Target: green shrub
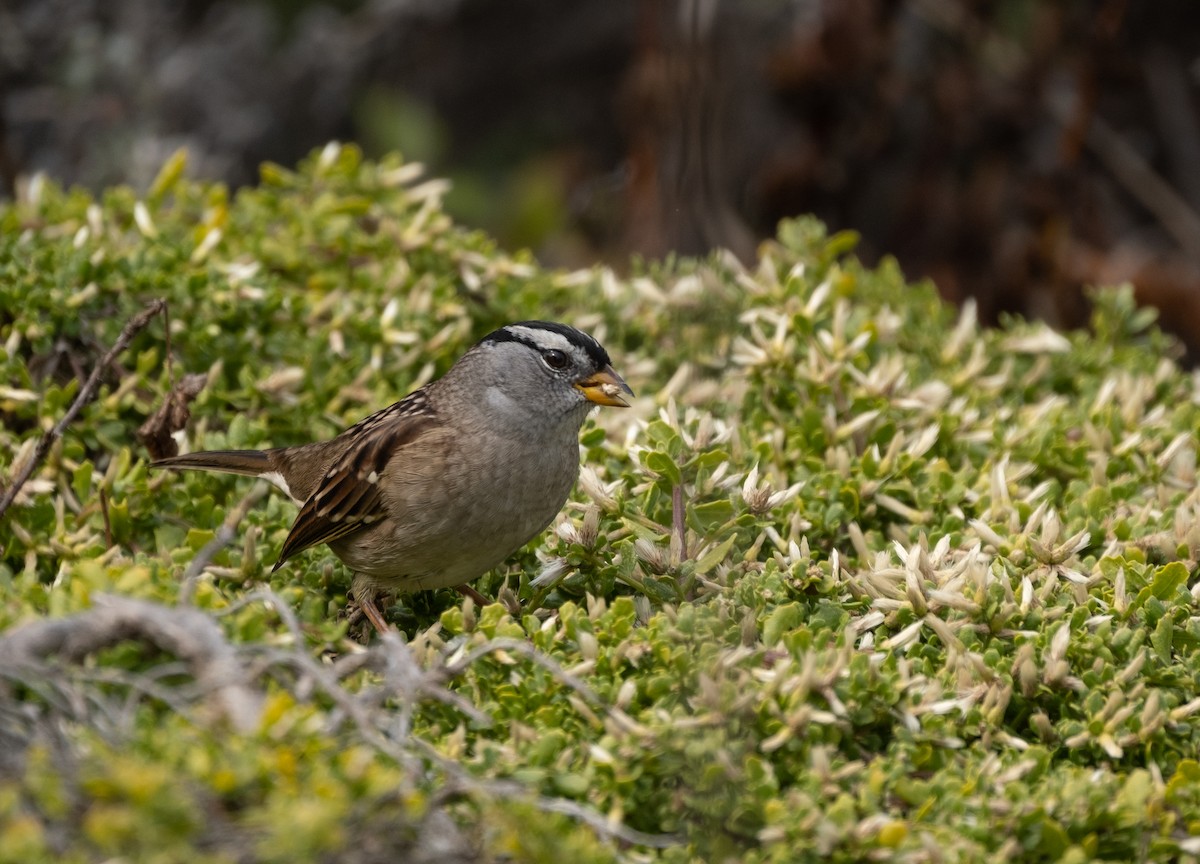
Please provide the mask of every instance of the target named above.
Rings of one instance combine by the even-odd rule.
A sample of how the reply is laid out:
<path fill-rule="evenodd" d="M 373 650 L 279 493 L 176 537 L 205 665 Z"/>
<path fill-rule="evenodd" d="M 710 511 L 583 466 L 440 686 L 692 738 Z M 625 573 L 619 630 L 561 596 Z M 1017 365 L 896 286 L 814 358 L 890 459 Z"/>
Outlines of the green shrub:
<path fill-rule="evenodd" d="M 892 262 L 868 271 L 851 256 L 855 239 L 804 219 L 785 223 L 748 270 L 727 256 L 642 267 L 625 279 L 603 269 L 554 273 L 448 221 L 440 206 L 444 185 L 395 160 L 365 164 L 353 148 L 330 146 L 293 172 L 266 165 L 259 186 L 237 192 L 185 180 L 177 157 L 145 195 L 115 188 L 97 199 L 38 180 L 0 212 L 0 446 L 12 473 L 67 407 L 126 321 L 153 299 L 169 303 L 170 349 L 161 319 L 139 333 L 5 517 L 0 553 L 0 628 L 87 611 L 102 594 L 198 608 L 216 620 L 262 700 L 251 729 L 222 718 L 193 671 L 136 641 L 112 646 L 47 678 L 0 669 L 0 860 L 421 861 L 439 832 L 467 859 L 544 861 L 1193 860 L 1200 855 L 1200 619 L 1195 615 L 1200 508 L 1195 471 L 1200 388 L 1128 289 L 1097 291 L 1091 330 L 1064 334 L 1015 319 L 992 331 L 942 304 L 929 284 L 908 285 Z M 134 433 L 184 373 L 207 373 L 186 433 L 191 448 L 274 446 L 329 435 L 442 373 L 477 337 L 507 320 L 563 318 L 598 335 L 640 397 L 632 411 L 601 413 L 583 435 L 588 471 L 556 527 L 476 586 L 493 597 L 508 583 L 523 605 L 516 619 L 498 603 L 479 610 L 451 592 L 397 599 L 389 612 L 409 640 L 361 652 L 342 616 L 351 575 L 322 547 L 272 575 L 268 572 L 295 511 L 280 495 L 259 501 L 185 591 L 184 573 L 253 486 L 243 478 L 151 474 Z"/>

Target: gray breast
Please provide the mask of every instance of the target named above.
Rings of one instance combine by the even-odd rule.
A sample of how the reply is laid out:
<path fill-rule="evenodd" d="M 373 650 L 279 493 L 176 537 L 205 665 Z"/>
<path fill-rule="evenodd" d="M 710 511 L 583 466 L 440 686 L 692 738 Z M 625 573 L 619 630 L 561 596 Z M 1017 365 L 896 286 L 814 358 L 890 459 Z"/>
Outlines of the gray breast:
<path fill-rule="evenodd" d="M 457 448 L 437 470 L 408 475 L 401 486 L 427 488 L 427 493 L 413 495 L 411 502 L 397 501 L 391 509 L 392 515 L 351 540 L 334 542 L 332 549 L 361 579 L 385 590 L 413 591 L 461 584 L 476 578 L 503 561 L 547 527 L 564 505 L 578 473 L 578 444 L 575 435 L 557 447 L 531 447 L 520 438 L 496 435 L 474 448 Z M 431 484 L 447 506 L 430 506 Z M 364 543 L 370 546 L 370 555 L 361 553 Z"/>

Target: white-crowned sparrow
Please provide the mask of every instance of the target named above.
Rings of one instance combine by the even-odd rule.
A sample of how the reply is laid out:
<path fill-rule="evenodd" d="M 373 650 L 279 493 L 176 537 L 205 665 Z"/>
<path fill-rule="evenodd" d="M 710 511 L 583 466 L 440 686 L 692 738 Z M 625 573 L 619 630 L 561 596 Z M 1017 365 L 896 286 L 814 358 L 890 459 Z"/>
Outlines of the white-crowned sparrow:
<path fill-rule="evenodd" d="M 577 477 L 579 460 L 578 434 L 589 411 L 597 405 L 626 406 L 631 390 L 612 367 L 606 350 L 591 336 L 558 322 L 524 321 L 499 328 L 470 349 L 445 375 L 327 441 L 279 449 L 198 452 L 155 461 L 153 467 L 210 470 L 262 477 L 276 484 L 301 507 L 275 565 L 275 569 L 304 549 L 325 542 L 355 574 L 355 596 L 377 629 L 385 626 L 372 600 L 376 591 L 412 591 L 450 586 L 479 597 L 464 584 L 487 572 L 544 529 L 563 506 Z"/>

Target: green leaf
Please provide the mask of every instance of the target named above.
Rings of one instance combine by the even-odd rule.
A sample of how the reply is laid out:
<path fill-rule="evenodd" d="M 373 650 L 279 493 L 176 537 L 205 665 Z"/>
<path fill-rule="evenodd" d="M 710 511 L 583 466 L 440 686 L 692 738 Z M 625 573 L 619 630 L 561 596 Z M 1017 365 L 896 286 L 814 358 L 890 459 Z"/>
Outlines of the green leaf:
<path fill-rule="evenodd" d="M 91 492 L 91 484 L 94 468 L 93 463 L 89 460 L 84 460 L 74 472 L 72 480 L 72 488 L 77 498 L 82 502 L 87 501 Z"/>
<path fill-rule="evenodd" d="M 1154 784 L 1149 772 L 1144 769 L 1133 770 L 1121 787 L 1114 801 L 1115 820 L 1118 826 L 1129 827 L 1144 824 L 1146 820 L 1148 803 L 1154 794 Z"/>
<path fill-rule="evenodd" d="M 868 268 L 853 257 L 852 241 L 811 217 L 785 220 L 752 262 L 676 257 L 569 273 L 546 269 L 446 214 L 441 183 L 393 155 L 372 163 L 353 145 L 333 144 L 236 192 L 186 178 L 181 154 L 167 161 L 147 196 L 123 186 L 95 195 L 38 177 L 0 208 L 0 479 L 64 413 L 90 369 L 150 296 L 170 302 L 172 339 L 153 321 L 105 372 L 103 389 L 44 460 L 0 524 L 0 639 L 101 605 L 100 592 L 158 603 L 165 621 L 182 596 L 178 576 L 255 484 L 225 475 L 149 473 L 135 433 L 184 373 L 210 373 L 182 433 L 188 450 L 254 448 L 327 439 L 448 369 L 484 332 L 537 313 L 592 328 L 654 414 L 602 410 L 580 435 L 585 461 L 607 480 L 620 507 L 594 511 L 577 488 L 561 514 L 598 537 L 583 547 L 548 529 L 475 583 L 489 601 L 470 610 L 452 589 L 399 594 L 381 601 L 404 646 L 345 613 L 355 575 L 322 546 L 269 573 L 298 508 L 274 493 L 254 508 L 191 591 L 191 613 L 210 617 L 212 646 L 242 672 L 232 694 L 198 683 L 167 642 L 139 638 L 87 653 L 60 651 L 52 683 L 5 669 L 11 773 L 0 786 L 0 856 L 20 860 L 343 860 L 356 854 L 405 861 L 436 806 L 507 860 L 609 864 L 625 853 L 670 862 L 922 860 L 933 850 L 947 861 L 1176 860 L 1200 829 L 1200 768 L 1196 768 L 1200 627 L 1188 589 L 1194 549 L 1190 468 L 1200 416 L 1193 377 L 1129 289 L 1096 291 L 1091 336 L 1010 317 L 989 328 L 941 301 L 930 282 L 909 285 L 893 260 Z M 489 214 L 554 215 L 552 166 L 538 167 L 532 191 L 473 182 Z M 1093 579 L 1054 578 L 1031 552 L 1031 535 L 1054 546 L 1090 534 L 1072 566 Z M 709 550 L 674 567 L 664 560 L 678 487 L 687 487 L 688 547 Z M 764 514 L 742 505 L 739 480 L 758 464 L 761 483 L 800 491 Z M 607 827 L 533 807 L 565 796 L 602 815 Z M 241 732 L 223 716 L 229 702 L 263 709 L 257 728 Z M 456 783 L 443 766 L 456 765 L 480 782 L 468 799 L 434 794 Z M 571 572 L 554 587 L 533 588 L 534 575 L 557 559 Z M 611 845 L 623 828 L 658 836 L 652 847 Z M 160 239 L 147 239 L 134 223 L 142 199 Z M 486 540 L 470 518 L 456 542 Z M 928 517 L 911 526 L 896 501 Z M 513 621 L 506 581 L 524 615 Z"/>
<path fill-rule="evenodd" d="M 731 501 L 724 499 L 722 500 L 701 503 L 689 507 L 690 523 L 696 530 L 702 533 L 706 533 L 726 523 L 735 516 L 736 511 Z"/>
<path fill-rule="evenodd" d="M 191 528 L 188 532 L 185 541 L 186 545 L 192 550 L 198 552 L 205 546 L 215 538 L 215 532 L 210 529 Z"/>
<path fill-rule="evenodd" d="M 1164 663 L 1169 663 L 1171 659 L 1174 633 L 1174 623 L 1171 615 L 1164 615 L 1159 620 L 1151 639 L 1151 643 L 1159 659 Z"/>
<path fill-rule="evenodd" d="M 738 534 L 731 534 L 726 540 L 708 551 L 695 562 L 694 572 L 699 575 L 703 575 L 707 573 L 727 558 L 737 539 Z"/>
<path fill-rule="evenodd" d="M 646 577 L 642 583 L 642 588 L 647 597 L 660 604 L 674 602 L 678 599 L 679 592 L 675 584 L 666 578 Z"/>
<path fill-rule="evenodd" d="M 1171 599 L 1181 587 L 1186 584 L 1189 575 L 1187 567 L 1181 562 L 1175 561 L 1158 568 L 1149 586 L 1154 597 L 1164 601 Z"/>
<path fill-rule="evenodd" d="M 674 487 L 682 484 L 682 476 L 679 468 L 671 457 L 665 453 L 658 451 L 647 451 L 642 458 L 646 467 L 655 473 L 669 481 Z"/>
<path fill-rule="evenodd" d="M 188 150 L 182 147 L 172 153 L 164 163 L 155 178 L 148 192 L 148 198 L 154 202 L 159 201 L 165 194 L 174 189 L 186 168 L 188 159 Z"/>
<path fill-rule="evenodd" d="M 580 438 L 581 444 L 586 448 L 590 449 L 602 445 L 607 439 L 607 434 L 603 428 L 593 426 L 584 429 Z"/>
<path fill-rule="evenodd" d="M 785 634 L 799 626 L 803 619 L 803 611 L 798 603 L 791 602 L 775 608 L 764 621 L 762 629 L 762 641 L 765 646 L 770 647 L 779 643 Z"/>

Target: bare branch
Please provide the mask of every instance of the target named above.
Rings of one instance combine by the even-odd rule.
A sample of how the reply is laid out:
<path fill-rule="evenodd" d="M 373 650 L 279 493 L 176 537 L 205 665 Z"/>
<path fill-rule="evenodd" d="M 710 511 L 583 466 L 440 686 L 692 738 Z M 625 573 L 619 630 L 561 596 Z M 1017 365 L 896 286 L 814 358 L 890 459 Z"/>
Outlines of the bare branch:
<path fill-rule="evenodd" d="M 331 698 L 344 715 L 350 719 L 363 738 L 380 752 L 395 760 L 398 764 L 411 766 L 413 757 L 395 742 L 382 733 L 364 704 L 355 696 L 342 687 L 332 669 L 319 663 L 305 652 L 298 650 L 286 653 L 281 659 L 309 677 L 321 691 Z M 304 637 L 299 623 L 291 609 L 275 592 L 267 587 L 246 596 L 245 601 L 256 600 L 266 601 L 276 612 L 290 632 L 296 645 L 304 645 Z"/>
<path fill-rule="evenodd" d="M 194 595 L 196 581 L 217 554 L 236 538 L 238 530 L 248 513 L 267 493 L 269 489 L 266 483 L 260 482 L 247 494 L 229 514 L 213 538 L 194 557 L 183 574 L 179 600 L 181 605 L 190 604 Z"/>
<path fill-rule="evenodd" d="M 453 790 L 502 798 L 525 796 L 537 808 L 576 819 L 606 839 L 658 849 L 683 842 L 677 834 L 644 834 L 580 802 L 534 794 L 518 782 L 482 780 L 411 732 L 411 708 L 423 698 L 434 698 L 454 706 L 475 722 L 490 723 L 493 719 L 461 697 L 445 689 L 444 682 L 491 652 L 505 651 L 522 655 L 551 672 L 558 680 L 596 706 L 602 703 L 587 685 L 561 668 L 558 663 L 523 640 L 498 638 L 477 646 L 451 662 L 447 657 L 424 667 L 412 648 L 393 633 L 383 633 L 381 644 L 327 665 L 304 650 L 303 631 L 292 609 L 270 589 L 260 589 L 233 606 L 239 609 L 252 602 L 267 602 L 277 613 L 294 640 L 290 648 L 272 647 L 265 656 L 269 665 L 294 669 L 300 678 L 293 692 L 312 686 L 332 701 L 331 724 L 347 724 L 380 753 L 413 770 L 414 776 L 429 773 L 420 761 L 440 772 L 442 789 L 453 797 Z M 85 694 L 60 687 L 49 658 L 78 663 L 97 650 L 128 640 L 140 640 L 180 659 L 140 676 L 117 670 L 93 670 L 84 677 L 94 682 L 114 682 L 161 701 L 178 714 L 194 696 L 185 689 L 161 686 L 157 680 L 187 670 L 195 680 L 195 692 L 213 694 L 232 723 L 242 733 L 257 729 L 264 695 L 252 683 L 264 669 L 247 661 L 246 646 L 230 645 L 212 617 L 198 609 L 167 607 L 144 601 L 99 594 L 95 608 L 77 615 L 22 625 L 0 637 L 0 691 L 8 681 L 30 687 L 60 711 L 80 718 L 89 713 Z M 347 690 L 339 679 L 363 668 L 381 675 L 383 684 L 355 694 Z M 121 728 L 129 726 L 132 702 L 109 719 Z M 97 701 L 94 706 L 112 715 L 114 705 Z"/>
<path fill-rule="evenodd" d="M 685 519 L 686 514 L 683 489 L 681 485 L 675 485 L 672 490 L 672 523 L 673 529 L 671 541 L 673 549 L 677 543 L 678 551 L 678 560 L 682 562 L 688 560 L 689 555 L 687 544 Z"/>
<path fill-rule="evenodd" d="M 534 800 L 535 805 L 541 810 L 565 815 L 584 823 L 601 836 L 622 841 L 631 844 L 654 848 L 665 848 L 683 843 L 685 839 L 679 834 L 651 834 L 630 828 L 612 820 L 595 810 L 577 802 L 561 798 L 539 797 Z"/>
<path fill-rule="evenodd" d="M 585 683 L 562 668 L 560 664 L 528 642 L 512 638 L 496 637 L 473 649 L 455 662 L 446 664 L 443 670 L 448 678 L 459 675 L 476 661 L 487 654 L 499 651 L 510 651 L 521 654 L 536 664 L 542 666 L 561 682 L 578 693 L 588 702 L 594 705 L 600 705 L 600 700 Z"/>
<path fill-rule="evenodd" d="M 30 457 L 22 464 L 0 496 L 0 517 L 7 511 L 24 485 L 45 459 L 54 444 L 87 404 L 94 400 L 103 374 L 120 353 L 124 351 L 135 336 L 148 325 L 151 319 L 165 311 L 166 303 L 162 300 L 155 300 L 127 322 L 117 339 L 97 364 L 66 412 L 54 426 L 39 439 Z"/>
<path fill-rule="evenodd" d="M 1088 130 L 1087 143 L 1120 183 L 1149 210 L 1191 259 L 1200 262 L 1200 218 L 1185 199 L 1158 173 L 1150 166 L 1125 137 L 1100 117 L 1092 117 Z"/>
<path fill-rule="evenodd" d="M 257 728 L 263 696 L 247 684 L 235 651 L 214 621 L 199 610 L 168 607 L 145 601 L 109 595 L 96 595 L 94 608 L 72 616 L 35 621 L 17 627 L 0 637 L 0 667 L 11 669 L 23 668 L 48 674 L 47 660 L 54 655 L 67 662 L 78 663 L 94 652 L 128 640 L 144 641 L 184 661 L 200 687 L 214 695 L 224 715 L 241 732 Z"/>
<path fill-rule="evenodd" d="M 112 549 L 114 544 L 108 497 L 105 486 L 102 483 L 99 488 L 99 501 L 105 529 L 106 549 Z"/>
<path fill-rule="evenodd" d="M 600 836 L 650 848 L 666 848 L 682 844 L 685 838 L 679 834 L 652 834 L 628 827 L 581 803 L 567 799 L 547 796 L 536 796 L 529 798 L 529 790 L 518 782 L 507 780 L 480 780 L 469 773 L 458 763 L 448 759 L 422 739 L 413 739 L 431 761 L 439 766 L 448 779 L 447 787 L 482 794 L 496 799 L 527 798 L 540 810 L 565 815 L 588 826 Z"/>

